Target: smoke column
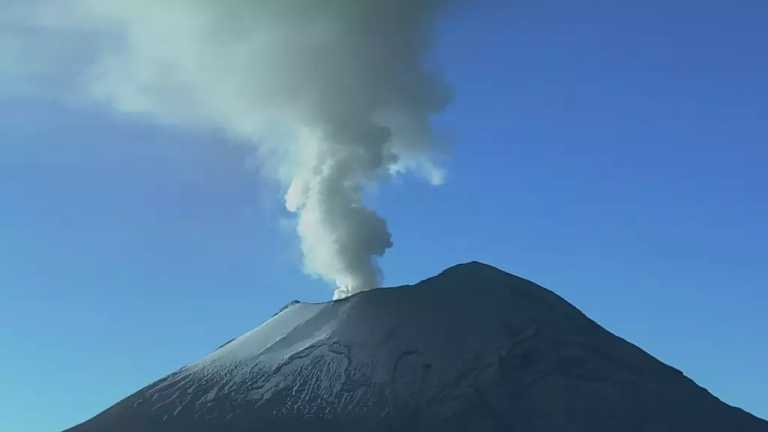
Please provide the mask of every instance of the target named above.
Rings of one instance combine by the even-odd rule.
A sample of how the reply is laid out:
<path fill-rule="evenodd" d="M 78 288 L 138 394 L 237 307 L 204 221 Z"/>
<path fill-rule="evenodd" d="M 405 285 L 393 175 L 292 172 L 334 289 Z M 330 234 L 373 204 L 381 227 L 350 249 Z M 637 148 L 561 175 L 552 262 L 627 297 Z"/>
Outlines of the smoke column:
<path fill-rule="evenodd" d="M 305 271 L 336 284 L 335 299 L 376 287 L 381 275 L 376 261 L 393 243 L 385 221 L 362 203 L 365 186 L 399 173 L 414 172 L 437 184 L 442 181 L 442 172 L 431 163 L 434 147 L 429 118 L 447 104 L 450 95 L 443 83 L 428 72 L 424 65 L 434 20 L 446 1 L 434 0 L 36 0 L 35 22 L 49 31 L 83 35 L 93 53 L 83 87 L 87 95 L 120 111 L 146 114 L 163 123 L 223 130 L 234 138 L 257 146 L 263 171 L 284 184 L 286 209 L 296 213 Z"/>

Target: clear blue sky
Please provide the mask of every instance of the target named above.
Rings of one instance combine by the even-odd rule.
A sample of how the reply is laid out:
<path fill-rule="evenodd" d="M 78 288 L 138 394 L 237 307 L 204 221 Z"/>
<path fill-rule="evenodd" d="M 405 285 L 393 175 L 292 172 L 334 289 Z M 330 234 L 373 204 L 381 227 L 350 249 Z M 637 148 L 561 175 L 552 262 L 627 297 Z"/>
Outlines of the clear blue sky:
<path fill-rule="evenodd" d="M 451 143 L 447 184 L 436 189 L 417 179 L 400 178 L 371 192 L 370 203 L 388 219 L 396 244 L 382 261 L 387 285 L 415 282 L 460 261 L 481 260 L 533 280 L 558 292 L 604 326 L 681 370 L 727 402 L 768 418 L 768 289 L 768 55 L 768 2 L 747 0 L 729 4 L 714 1 L 580 2 L 547 0 L 483 1 L 449 13 L 441 22 L 434 60 L 456 91 L 455 102 L 434 121 L 439 134 Z M 217 136 L 155 125 L 90 106 L 73 106 L 41 97 L 5 94 L 0 101 L 0 371 L 0 430 L 38 432 L 64 429 L 91 416 L 144 385 L 209 352 L 224 341 L 254 327 L 292 299 L 315 301 L 329 299 L 330 288 L 301 274 L 297 240 L 288 226 L 279 191 L 251 167 L 252 153 Z"/>

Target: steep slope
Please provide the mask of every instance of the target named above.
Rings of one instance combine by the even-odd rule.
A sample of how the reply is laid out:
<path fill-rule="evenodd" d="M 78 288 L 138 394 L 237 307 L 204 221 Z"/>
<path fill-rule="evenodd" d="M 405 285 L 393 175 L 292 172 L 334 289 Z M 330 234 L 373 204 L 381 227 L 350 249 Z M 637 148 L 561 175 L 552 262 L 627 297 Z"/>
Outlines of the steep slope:
<path fill-rule="evenodd" d="M 477 262 L 452 267 L 439 275 L 412 286 L 368 291 L 340 301 L 318 304 L 292 303 L 259 327 L 231 341 L 208 356 L 144 388 L 69 432 L 333 431 L 504 431 L 537 432 L 564 431 L 630 431 L 645 432 L 690 431 L 768 432 L 768 423 L 723 403 L 682 374 L 600 327 L 557 295 L 533 283 Z"/>

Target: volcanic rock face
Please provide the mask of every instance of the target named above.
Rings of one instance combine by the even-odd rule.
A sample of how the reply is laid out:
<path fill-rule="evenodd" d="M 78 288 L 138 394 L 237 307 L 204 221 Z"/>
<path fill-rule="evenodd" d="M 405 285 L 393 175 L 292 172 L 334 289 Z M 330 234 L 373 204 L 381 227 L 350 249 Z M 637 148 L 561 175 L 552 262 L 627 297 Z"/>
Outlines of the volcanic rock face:
<path fill-rule="evenodd" d="M 609 333 L 557 295 L 535 284 L 480 263 L 458 265 L 416 285 L 365 292 L 340 301 L 318 304 L 292 303 L 259 327 L 229 342 L 205 358 L 183 368 L 137 392 L 69 432 L 127 432 L 386 431 L 561 432 L 565 431 L 614 432 L 721 431 L 768 432 L 768 423 L 720 401 L 677 370 L 667 366 L 631 344 Z"/>

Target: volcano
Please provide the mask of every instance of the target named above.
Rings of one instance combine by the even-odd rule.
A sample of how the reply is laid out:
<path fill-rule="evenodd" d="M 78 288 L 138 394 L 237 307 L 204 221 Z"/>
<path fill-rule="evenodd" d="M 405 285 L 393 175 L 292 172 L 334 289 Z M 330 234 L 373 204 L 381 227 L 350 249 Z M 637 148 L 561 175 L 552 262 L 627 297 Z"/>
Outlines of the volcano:
<path fill-rule="evenodd" d="M 598 325 L 569 303 L 547 289 L 487 265 L 474 262 L 453 267 L 432 278 L 413 285 L 368 291 L 341 300 L 317 304 L 293 302 L 255 329 L 222 345 L 213 353 L 144 388 L 68 432 L 155 432 L 360 431 L 587 432 L 691 432 L 768 432 L 768 422 L 726 404 L 676 370 Z"/>

